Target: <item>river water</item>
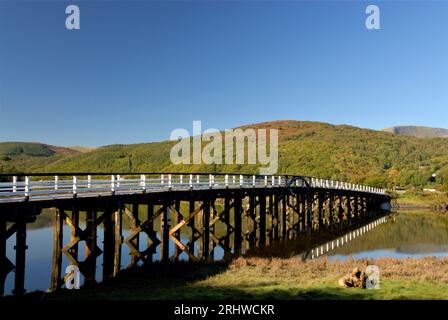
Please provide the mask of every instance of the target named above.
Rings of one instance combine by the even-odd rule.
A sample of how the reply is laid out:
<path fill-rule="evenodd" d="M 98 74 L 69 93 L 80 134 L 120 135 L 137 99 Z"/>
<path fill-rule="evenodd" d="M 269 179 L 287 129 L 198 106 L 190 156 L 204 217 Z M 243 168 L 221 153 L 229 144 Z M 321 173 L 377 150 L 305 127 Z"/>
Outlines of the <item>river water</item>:
<path fill-rule="evenodd" d="M 349 238 L 347 234 L 315 247 L 311 245 L 309 249 L 313 251 L 313 257 L 326 256 L 330 259 L 365 258 L 390 257 L 397 258 L 435 256 L 439 257 L 448 256 L 448 216 L 439 215 L 425 211 L 402 211 L 393 214 L 374 224 L 370 228 L 358 231 L 351 231 L 353 237 Z M 28 292 L 39 290 L 46 291 L 50 285 L 53 249 L 53 227 L 42 217 L 28 227 L 27 243 L 25 285 Z M 275 251 L 282 252 L 281 256 L 294 256 L 295 253 L 290 245 L 275 244 Z M 122 245 L 122 266 L 126 266 L 131 261 L 128 246 Z M 10 273 L 6 279 L 5 288 L 5 294 L 10 294 L 13 287 L 13 273 Z M 10 260 L 14 256 L 13 251 L 14 241 L 8 241 L 7 253 Z M 97 280 L 101 282 L 101 266 L 102 260 L 100 256 L 97 263 Z M 215 259 L 219 259 L 223 256 L 223 252 L 218 246 L 215 250 Z M 70 239 L 70 229 L 65 225 L 64 230 L 64 239 Z M 63 255 L 63 261 L 62 272 L 68 265 L 68 259 Z M 102 232 L 98 232 L 98 245 L 102 244 Z M 79 252 L 81 261 L 83 259 L 83 249 L 81 245 Z M 140 243 L 145 243 L 146 239 L 141 236 Z M 170 252 L 174 251 L 174 246 L 171 242 Z M 182 242 L 187 243 L 187 239 L 181 236 Z M 180 258 L 185 259 L 187 255 L 183 253 Z M 127 235 L 128 231 L 123 230 L 123 236 Z M 155 257 L 159 256 L 157 251 Z"/>

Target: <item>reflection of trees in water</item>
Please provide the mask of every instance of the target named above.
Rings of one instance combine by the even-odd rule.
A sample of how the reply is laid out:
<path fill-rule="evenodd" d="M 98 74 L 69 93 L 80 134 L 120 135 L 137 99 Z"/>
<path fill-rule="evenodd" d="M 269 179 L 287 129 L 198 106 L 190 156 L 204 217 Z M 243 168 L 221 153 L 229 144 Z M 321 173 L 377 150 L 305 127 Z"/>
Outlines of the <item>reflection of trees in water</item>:
<path fill-rule="evenodd" d="M 396 252 L 413 253 L 424 253 L 442 251 L 448 251 L 448 217 L 432 214 L 434 213 L 422 211 L 423 212 L 402 212 L 389 218 L 388 223 L 379 226 L 370 232 L 361 237 L 356 239 L 337 249 L 332 253 L 346 255 L 358 252 L 374 250 L 395 248 Z"/>

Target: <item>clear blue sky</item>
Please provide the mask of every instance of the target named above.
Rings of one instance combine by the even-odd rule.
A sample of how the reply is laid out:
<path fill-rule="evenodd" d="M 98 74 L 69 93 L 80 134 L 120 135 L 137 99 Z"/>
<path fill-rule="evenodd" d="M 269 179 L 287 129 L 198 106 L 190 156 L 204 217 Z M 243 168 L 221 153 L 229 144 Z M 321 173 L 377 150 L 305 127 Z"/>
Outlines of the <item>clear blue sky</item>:
<path fill-rule="evenodd" d="M 193 120 L 202 120 L 205 128 L 229 128 L 244 124 L 280 119 L 312 120 L 378 129 L 394 125 L 409 124 L 448 127 L 448 2 L 392 2 L 302 2 L 234 1 L 225 3 L 205 2 L 151 2 L 101 1 L 87 2 L 39 1 L 29 2 L 0 0 L 0 141 L 38 141 L 58 145 L 75 145 L 96 146 L 104 144 L 146 142 L 167 139 L 174 128 L 191 128 Z M 81 10 L 81 31 L 68 31 L 65 27 L 65 6 L 71 3 L 78 4 Z M 365 7 L 371 3 L 380 5 L 382 30 L 370 31 L 365 28 Z"/>

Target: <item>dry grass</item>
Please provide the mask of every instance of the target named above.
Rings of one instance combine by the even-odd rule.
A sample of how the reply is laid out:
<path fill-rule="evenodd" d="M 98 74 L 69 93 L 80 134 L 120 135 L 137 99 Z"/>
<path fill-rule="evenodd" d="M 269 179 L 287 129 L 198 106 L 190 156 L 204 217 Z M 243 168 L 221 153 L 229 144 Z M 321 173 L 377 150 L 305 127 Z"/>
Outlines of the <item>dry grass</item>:
<path fill-rule="evenodd" d="M 410 258 L 406 259 L 385 258 L 371 259 L 361 259 L 357 260 L 351 259 L 330 261 L 325 258 L 318 259 L 305 262 L 296 258 L 285 259 L 273 258 L 237 258 L 230 266 L 230 271 L 235 272 L 246 272 L 251 273 L 257 276 L 261 274 L 274 279 L 286 279 L 290 278 L 295 281 L 299 280 L 303 283 L 315 282 L 316 280 L 323 281 L 343 276 L 356 267 L 360 267 L 364 268 L 368 265 L 375 265 L 379 266 L 381 274 L 381 278 L 385 280 L 390 279 L 396 280 L 443 283 L 448 283 L 448 258 L 425 257 L 427 258 L 415 259 Z"/>
<path fill-rule="evenodd" d="M 387 258 L 337 261 L 330 261 L 324 258 L 304 262 L 296 258 L 238 258 L 228 265 L 204 264 L 155 265 L 151 267 L 124 273 L 111 282 L 73 292 L 59 292 L 47 295 L 44 299 L 136 299 L 177 300 L 242 299 L 293 300 L 302 299 L 448 299 L 448 258 L 399 259 Z M 356 288 L 341 288 L 338 284 L 338 279 L 350 272 L 356 267 L 364 267 L 368 265 L 376 265 L 380 267 L 381 287 L 378 291 Z"/>

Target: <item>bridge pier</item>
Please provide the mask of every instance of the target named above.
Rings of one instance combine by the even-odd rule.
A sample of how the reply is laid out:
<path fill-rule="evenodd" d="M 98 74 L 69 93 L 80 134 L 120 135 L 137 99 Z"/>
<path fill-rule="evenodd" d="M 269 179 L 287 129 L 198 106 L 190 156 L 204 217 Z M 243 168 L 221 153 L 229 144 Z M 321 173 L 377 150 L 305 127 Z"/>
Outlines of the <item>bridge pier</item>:
<path fill-rule="evenodd" d="M 13 294 L 18 295 L 22 295 L 26 293 L 25 286 L 25 262 L 27 246 L 26 243 L 26 235 L 27 237 L 26 228 L 26 217 L 24 213 L 20 213 L 15 223 L 16 227 L 16 244 L 14 248 L 16 253 L 15 268 L 15 277 Z"/>
<path fill-rule="evenodd" d="M 265 246 L 266 242 L 266 196 L 263 192 L 259 197 L 259 227 L 258 242 L 258 246 L 262 246 L 261 247 Z"/>
<path fill-rule="evenodd" d="M 6 239 L 7 225 L 7 221 L 1 215 L 0 217 L 0 271 L 0 297 L 4 295 L 5 291 L 5 281 L 7 276 L 10 271 L 8 267 L 9 260 L 6 257 L 7 237 Z"/>
<path fill-rule="evenodd" d="M 160 217 L 160 233 L 161 237 L 160 250 L 160 258 L 161 262 L 168 262 L 169 258 L 169 241 L 170 213 L 169 204 L 165 203 L 162 208 L 162 213 Z"/>
<path fill-rule="evenodd" d="M 111 279 L 114 275 L 114 270 L 115 248 L 115 232 L 114 234 L 115 227 L 114 210 L 109 206 L 104 213 L 106 215 L 104 220 L 103 239 L 103 279 Z"/>
<path fill-rule="evenodd" d="M 86 235 L 85 244 L 85 259 L 81 264 L 84 271 L 85 280 L 84 285 L 91 285 L 96 283 L 96 269 L 97 245 L 97 230 L 96 226 L 97 214 L 98 214 L 96 209 L 89 209 L 86 213 L 86 229 L 85 231 Z"/>
<path fill-rule="evenodd" d="M 76 238 L 80 236 L 78 231 L 79 229 L 79 208 L 75 205 L 77 204 L 73 204 L 72 209 L 72 216 L 71 218 L 72 222 L 70 226 L 71 228 L 71 236 L 70 241 L 72 242 L 76 241 Z M 78 242 L 71 247 L 69 251 L 75 260 L 78 260 Z"/>
<path fill-rule="evenodd" d="M 121 268 L 121 249 L 123 241 L 122 232 L 122 222 L 123 208 L 120 204 L 113 214 L 114 228 L 114 249 L 113 272 L 113 276 L 117 275 Z"/>
<path fill-rule="evenodd" d="M 235 193 L 234 203 L 235 201 L 234 210 L 234 233 L 235 231 L 234 238 L 234 254 L 237 256 L 241 254 L 242 252 L 242 199 L 240 195 L 236 194 Z"/>
<path fill-rule="evenodd" d="M 188 225 L 191 231 L 190 232 L 188 247 L 189 252 L 194 256 L 195 254 L 195 245 L 196 237 L 195 220 L 194 216 L 195 208 L 195 201 L 190 199 L 189 204 L 189 219 Z M 225 201 L 229 201 L 228 197 Z M 192 260 L 191 256 L 190 258 L 189 257 L 190 261 Z"/>
<path fill-rule="evenodd" d="M 63 218 L 61 213 L 58 208 L 53 208 L 54 216 L 53 233 L 54 231 L 53 242 L 53 254 L 52 269 L 51 280 L 50 291 L 56 291 L 60 287 L 61 283 L 62 260 L 63 236 Z"/>

